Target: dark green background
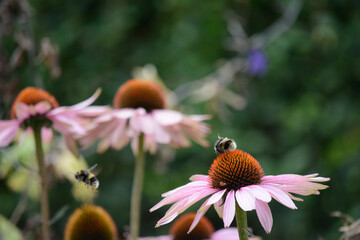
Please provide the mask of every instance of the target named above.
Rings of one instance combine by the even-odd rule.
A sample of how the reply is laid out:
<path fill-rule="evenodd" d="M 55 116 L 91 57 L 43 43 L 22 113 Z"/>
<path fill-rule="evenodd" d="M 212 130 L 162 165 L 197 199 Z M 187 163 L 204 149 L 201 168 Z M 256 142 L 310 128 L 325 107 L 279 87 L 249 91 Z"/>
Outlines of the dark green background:
<path fill-rule="evenodd" d="M 182 103 L 188 113 L 213 114 L 213 118 L 209 121 L 213 132 L 207 139 L 214 143 L 218 133 L 236 140 L 239 148 L 251 153 L 261 164 L 266 174 L 273 175 L 287 173 L 307 174 L 318 172 L 322 176 L 331 177 L 328 189 L 321 192 L 320 196 L 310 196 L 297 203 L 298 210 L 291 210 L 274 201 L 270 203 L 274 220 L 271 235 L 266 235 L 254 212 L 249 213 L 249 225 L 254 229 L 254 233 L 268 239 L 337 239 L 340 235 L 338 229 L 341 225 L 341 220 L 329 216 L 332 211 L 339 210 L 356 218 L 360 218 L 360 96 L 360 63 L 359 52 L 360 14 L 358 1 L 321 0 L 317 1 L 304 1 L 299 17 L 291 28 L 264 49 L 268 59 L 268 67 L 266 75 L 260 78 L 247 77 L 246 88 L 241 89 L 248 101 L 246 108 L 240 111 L 232 110 L 224 123 L 210 111 L 207 104 L 194 104 L 188 101 Z M 52 79 L 48 71 L 42 66 L 34 66 L 27 62 L 3 77 L 3 81 L 10 83 L 15 76 L 19 81 L 13 91 L 13 97 L 25 86 L 34 85 L 34 73 L 40 76 L 46 89 L 54 95 L 62 105 L 70 105 L 89 97 L 100 86 L 104 91 L 95 104 L 110 104 L 117 88 L 130 77 L 133 67 L 153 63 L 168 88 L 174 89 L 185 83 L 202 77 L 214 71 L 218 60 L 225 60 L 234 57 L 237 53 L 224 49 L 224 40 L 230 37 L 224 16 L 230 9 L 239 15 L 245 31 L 250 35 L 261 32 L 281 16 L 285 1 L 210 0 L 206 1 L 174 0 L 133 1 L 117 0 L 100 1 L 92 0 L 63 1 L 47 0 L 29 0 L 32 7 L 30 24 L 37 47 L 41 39 L 46 36 L 59 46 L 62 75 L 57 79 Z M 160 194 L 186 183 L 192 174 L 206 174 L 214 156 L 213 148 L 205 149 L 195 144 L 191 148 L 178 150 L 175 159 L 168 164 L 165 172 L 156 171 L 158 156 L 147 155 L 142 217 L 141 236 L 166 235 L 169 225 L 154 229 L 155 223 L 163 216 L 167 207 L 150 214 L 148 209 L 161 200 Z M 129 220 L 129 206 L 134 158 L 128 145 L 122 152 L 110 150 L 101 155 L 93 154 L 87 156 L 88 164 L 98 163 L 103 168 L 99 177 L 101 184 L 99 196 L 94 202 L 109 211 L 122 233 Z M 57 209 L 67 204 L 72 210 L 81 205 L 71 197 L 70 183 L 57 183 L 51 190 L 51 210 Z M 20 196 L 12 193 L 1 182 L 0 197 L 7 200 L 0 204 L 1 213 L 9 218 Z M 1 43 L 2 51 L 9 57 L 16 46 L 12 35 L 3 35 Z M 61 239 L 69 212 L 52 227 L 57 239 Z M 27 218 L 37 212 L 37 203 L 31 203 L 33 207 L 26 211 L 18 227 L 23 229 Z M 207 215 L 218 229 L 223 226 L 212 208 Z M 0 103 L 4 120 L 8 118 L 9 104 L 2 99 Z M 194 212 L 200 204 L 190 209 Z"/>

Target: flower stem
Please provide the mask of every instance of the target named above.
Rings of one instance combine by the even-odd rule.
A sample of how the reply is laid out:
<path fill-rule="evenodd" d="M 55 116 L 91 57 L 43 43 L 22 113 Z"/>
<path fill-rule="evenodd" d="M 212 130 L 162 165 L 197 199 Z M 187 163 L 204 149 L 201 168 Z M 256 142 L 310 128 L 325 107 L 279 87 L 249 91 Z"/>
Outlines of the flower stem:
<path fill-rule="evenodd" d="M 138 238 L 140 226 L 140 220 L 141 202 L 144 174 L 145 164 L 144 141 L 144 136 L 142 133 L 139 137 L 138 153 L 136 156 L 135 169 L 134 174 L 134 178 L 132 190 L 130 220 L 130 239 L 135 240 Z"/>
<path fill-rule="evenodd" d="M 245 230 L 247 227 L 247 216 L 245 211 L 241 209 L 236 201 L 235 200 L 236 204 L 236 218 L 237 226 L 239 237 L 240 240 L 248 240 L 248 236 Z"/>
<path fill-rule="evenodd" d="M 41 204 L 42 226 L 42 239 L 45 240 L 50 240 L 49 217 L 49 213 L 48 190 L 48 184 L 46 170 L 44 160 L 44 155 L 42 146 L 41 129 L 42 128 L 40 124 L 38 125 L 33 127 L 35 141 L 36 153 L 41 184 Z"/>

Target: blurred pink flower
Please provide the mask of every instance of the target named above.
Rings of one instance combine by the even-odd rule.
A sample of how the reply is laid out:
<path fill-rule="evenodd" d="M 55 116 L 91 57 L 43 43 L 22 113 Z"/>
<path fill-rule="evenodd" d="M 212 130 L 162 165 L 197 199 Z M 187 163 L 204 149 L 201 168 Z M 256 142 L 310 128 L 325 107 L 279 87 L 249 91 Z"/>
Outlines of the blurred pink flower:
<path fill-rule="evenodd" d="M 88 121 L 80 115 L 91 115 L 91 109 L 87 107 L 94 102 L 100 94 L 100 90 L 96 91 L 95 94 L 88 99 L 75 105 L 68 107 L 60 107 L 56 99 L 46 91 L 33 87 L 27 87 L 21 91 L 13 103 L 11 111 L 12 120 L 0 120 L 0 148 L 9 145 L 16 138 L 17 134 L 20 129 L 25 130 L 22 135 L 28 132 L 32 132 L 32 127 L 36 124 L 40 124 L 42 127 L 42 137 L 44 141 L 50 141 L 52 138 L 52 127 L 63 135 L 66 143 L 68 147 L 73 153 L 77 153 L 76 142 L 76 138 L 86 134 L 85 125 Z M 94 109 L 94 111 L 99 111 L 99 109 Z M 22 139 L 23 135 L 19 138 Z"/>
<path fill-rule="evenodd" d="M 157 144 L 166 144 L 176 148 L 190 146 L 190 142 L 185 134 L 203 146 L 208 146 L 208 142 L 204 139 L 210 131 L 208 125 L 202 122 L 210 117 L 206 115 L 192 115 L 188 116 L 176 111 L 166 109 L 165 97 L 163 91 L 155 82 L 143 81 L 133 79 L 128 81 L 119 88 L 114 98 L 114 109 L 103 114 L 99 117 L 95 119 L 88 129 L 89 134 L 83 137 L 80 142 L 84 147 L 89 146 L 95 139 L 101 139 L 98 148 L 100 153 L 111 147 L 115 149 L 120 149 L 130 142 L 134 153 L 138 152 L 138 142 L 140 134 L 144 134 L 144 149 L 154 154 L 157 150 Z"/>
<path fill-rule="evenodd" d="M 193 204 L 207 196 L 211 195 L 201 206 L 188 232 L 192 231 L 210 207 L 212 204 L 221 219 L 223 217 L 224 227 L 229 227 L 233 220 L 235 215 L 235 204 L 237 203 L 242 210 L 247 211 L 256 210 L 257 215 L 261 224 L 267 233 L 271 232 L 273 221 L 271 211 L 268 205 L 272 198 L 289 208 L 294 209 L 298 209 L 292 200 L 302 201 L 302 199 L 293 196 L 292 193 L 305 196 L 313 194 L 319 194 L 319 190 L 326 189 L 327 186 L 315 182 L 322 182 L 329 181 L 331 178 L 317 177 L 318 173 L 304 176 L 293 174 L 286 174 L 274 176 L 263 176 L 263 171 L 259 163 L 249 154 L 241 150 L 236 150 L 232 152 L 228 151 L 217 156 L 210 168 L 209 175 L 195 175 L 190 178 L 192 182 L 163 194 L 164 199 L 150 209 L 151 212 L 156 210 L 165 205 L 174 203 L 166 213 L 164 217 L 158 221 L 156 227 L 169 223 Z"/>

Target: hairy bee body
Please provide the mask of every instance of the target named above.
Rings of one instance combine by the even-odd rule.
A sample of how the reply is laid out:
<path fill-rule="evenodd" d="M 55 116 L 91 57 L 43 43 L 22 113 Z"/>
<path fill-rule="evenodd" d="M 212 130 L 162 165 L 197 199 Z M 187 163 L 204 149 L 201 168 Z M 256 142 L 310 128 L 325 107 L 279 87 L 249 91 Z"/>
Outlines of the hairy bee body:
<path fill-rule="evenodd" d="M 229 140 L 226 136 L 225 138 L 218 136 L 218 140 L 215 142 L 214 147 L 215 153 L 218 155 L 227 151 L 233 151 L 235 150 L 237 146 L 234 140 L 230 139 Z"/>
<path fill-rule="evenodd" d="M 79 183 L 80 182 L 84 182 L 87 187 L 91 186 L 92 190 L 97 190 L 99 186 L 99 182 L 95 175 L 92 172 L 91 174 L 91 170 L 95 168 L 96 167 L 96 163 L 94 166 L 87 170 L 81 170 L 75 173 L 75 179 L 77 179 Z"/>

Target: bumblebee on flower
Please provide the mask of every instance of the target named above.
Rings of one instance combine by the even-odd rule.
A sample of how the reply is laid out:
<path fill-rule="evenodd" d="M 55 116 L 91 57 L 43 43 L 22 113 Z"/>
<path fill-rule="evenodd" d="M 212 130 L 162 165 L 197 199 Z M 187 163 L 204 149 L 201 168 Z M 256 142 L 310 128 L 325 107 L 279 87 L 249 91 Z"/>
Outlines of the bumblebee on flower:
<path fill-rule="evenodd" d="M 225 228 L 230 226 L 236 214 L 238 225 L 239 235 L 241 239 L 247 239 L 246 232 L 241 230 L 246 227 L 246 224 L 239 227 L 239 222 L 246 222 L 246 211 L 250 211 L 255 210 L 260 222 L 267 234 L 270 233 L 273 223 L 272 215 L 268 203 L 273 199 L 287 207 L 293 209 L 298 209 L 292 200 L 301 201 L 303 200 L 291 194 L 296 194 L 305 196 L 313 194 L 319 194 L 319 190 L 327 189 L 327 186 L 316 182 L 322 182 L 329 181 L 331 178 L 317 177 L 318 174 L 312 174 L 303 176 L 295 174 L 284 174 L 275 176 L 265 175 L 263 170 L 259 163 L 253 156 L 239 149 L 232 150 L 221 153 L 215 158 L 209 170 L 208 175 L 193 175 L 190 179 L 191 182 L 168 192 L 162 194 L 163 200 L 150 209 L 151 212 L 156 210 L 165 205 L 174 203 L 170 209 L 166 212 L 165 216 L 158 221 L 156 227 L 169 223 L 191 206 L 198 201 L 208 196 L 210 196 L 200 207 L 189 229 L 188 233 L 192 231 L 196 226 L 201 218 L 208 210 L 213 205 L 219 216 L 223 220 Z"/>

